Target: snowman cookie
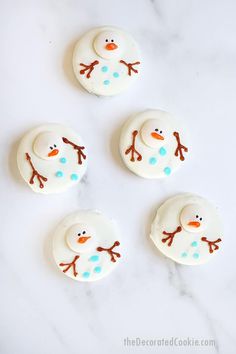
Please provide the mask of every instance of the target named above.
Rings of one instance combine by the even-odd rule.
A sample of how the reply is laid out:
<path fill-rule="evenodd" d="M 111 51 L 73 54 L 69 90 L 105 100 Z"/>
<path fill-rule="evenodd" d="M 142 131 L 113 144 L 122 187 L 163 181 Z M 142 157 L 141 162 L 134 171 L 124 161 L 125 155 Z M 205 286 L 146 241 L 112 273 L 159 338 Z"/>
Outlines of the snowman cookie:
<path fill-rule="evenodd" d="M 55 261 L 60 270 L 66 275 L 71 278 L 80 281 L 93 281 L 98 280 L 106 276 L 113 271 L 118 263 L 120 257 L 119 248 L 120 244 L 119 239 L 119 234 L 113 221 L 108 219 L 100 213 L 95 211 L 79 211 L 64 219 L 58 226 L 54 234 L 53 245 L 53 253 Z"/>
<path fill-rule="evenodd" d="M 134 173 L 145 178 L 157 178 L 168 177 L 184 163 L 188 149 L 186 145 L 186 140 L 184 132 L 174 120 L 169 113 L 159 110 L 148 110 L 131 117 L 125 124 L 122 130 L 120 141 L 120 154 L 126 166 Z"/>
<path fill-rule="evenodd" d="M 156 247 L 166 256 L 179 263 L 187 265 L 194 265 L 206 263 L 217 253 L 220 248 L 222 239 L 222 226 L 216 211 L 214 207 L 206 200 L 198 196 L 190 194 L 181 194 L 167 200 L 158 210 L 152 225 L 150 236 Z"/>
<path fill-rule="evenodd" d="M 47 194 L 52 193 L 64 192 L 67 188 L 77 184 L 82 179 L 87 167 L 87 151 L 83 141 L 79 135 L 72 130 L 64 126 L 57 124 L 46 124 L 33 129 L 24 136 L 19 145 L 17 153 L 17 162 L 20 173 L 29 186 L 36 192 Z"/>
<path fill-rule="evenodd" d="M 133 38 L 127 33 L 120 29 L 106 26 L 92 29 L 81 37 L 74 50 L 73 61 L 73 66 L 76 77 L 82 86 L 89 92 L 98 95 L 109 96 L 118 94 L 127 89 L 133 81 L 139 77 L 141 63 L 139 50 L 137 45 Z"/>

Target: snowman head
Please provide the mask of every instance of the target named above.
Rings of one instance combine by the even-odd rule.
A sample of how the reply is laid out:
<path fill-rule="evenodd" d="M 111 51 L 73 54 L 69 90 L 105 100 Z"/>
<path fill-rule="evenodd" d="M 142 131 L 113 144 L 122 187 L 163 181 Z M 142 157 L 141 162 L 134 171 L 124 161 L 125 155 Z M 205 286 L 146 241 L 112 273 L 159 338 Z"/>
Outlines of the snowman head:
<path fill-rule="evenodd" d="M 187 231 L 193 233 L 198 233 L 206 230 L 208 223 L 208 221 L 209 217 L 207 211 L 202 205 L 198 204 L 187 204 L 182 210 L 180 216 L 180 221 L 183 228 Z"/>
<path fill-rule="evenodd" d="M 169 135 L 170 129 L 169 125 L 167 121 L 162 119 L 149 119 L 144 122 L 144 123 L 141 128 L 141 136 L 143 141 L 147 146 L 156 149 L 154 148 L 159 148 L 167 143 L 169 139 Z"/>
<path fill-rule="evenodd" d="M 46 132 L 41 132 L 36 138 L 34 142 L 33 148 L 36 155 L 41 158 L 45 160 L 52 160 L 58 158 L 63 150 L 64 146 L 63 142 L 61 137 L 55 133 L 50 131 L 44 131 Z"/>
<path fill-rule="evenodd" d="M 123 37 L 120 32 L 117 32 L 113 30 L 114 31 L 103 31 L 101 32 L 95 37 L 93 45 L 95 50 L 98 55 L 104 59 L 114 59 L 119 57 L 123 54 L 125 46 L 125 41 Z"/>
<path fill-rule="evenodd" d="M 77 253 L 86 253 L 91 251 L 96 247 L 97 243 L 97 239 L 95 230 L 90 226 L 82 223 L 78 223 L 71 226 L 68 230 L 66 234 L 66 240 L 67 244 L 71 250 Z"/>

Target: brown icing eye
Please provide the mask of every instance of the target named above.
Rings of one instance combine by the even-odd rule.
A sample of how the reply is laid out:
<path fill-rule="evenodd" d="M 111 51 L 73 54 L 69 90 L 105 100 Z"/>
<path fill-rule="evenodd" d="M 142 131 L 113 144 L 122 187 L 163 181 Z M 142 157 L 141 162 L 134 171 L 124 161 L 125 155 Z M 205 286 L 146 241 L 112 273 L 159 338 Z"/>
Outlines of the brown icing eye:
<path fill-rule="evenodd" d="M 196 218 L 199 218 L 198 214 L 197 216 L 196 214 Z"/>

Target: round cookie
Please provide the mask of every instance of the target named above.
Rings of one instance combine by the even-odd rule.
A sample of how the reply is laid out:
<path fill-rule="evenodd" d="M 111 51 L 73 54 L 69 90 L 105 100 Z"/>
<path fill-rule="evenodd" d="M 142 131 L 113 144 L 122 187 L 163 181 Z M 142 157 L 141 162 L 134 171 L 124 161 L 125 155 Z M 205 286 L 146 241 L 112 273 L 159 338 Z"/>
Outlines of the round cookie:
<path fill-rule="evenodd" d="M 77 43 L 73 55 L 73 66 L 75 75 L 82 86 L 89 92 L 98 95 L 109 96 L 118 94 L 127 89 L 134 80 L 136 80 L 140 73 L 140 55 L 138 47 L 133 38 L 127 32 L 115 27 L 105 26 L 101 27 L 95 28 L 84 34 Z"/>
<path fill-rule="evenodd" d="M 222 226 L 215 208 L 209 202 L 203 198 L 192 194 L 181 194 L 167 200 L 158 210 L 151 227 L 151 232 L 150 236 L 156 247 L 166 256 L 179 263 L 187 265 L 196 265 L 208 262 L 219 249 L 222 236 Z"/>
<path fill-rule="evenodd" d="M 186 142 L 184 132 L 174 120 L 169 113 L 159 110 L 147 110 L 133 116 L 124 124 L 120 139 L 120 154 L 126 166 L 134 173 L 144 178 L 161 178 L 170 176 L 184 163 L 186 154 L 189 149 L 185 146 Z"/>
<path fill-rule="evenodd" d="M 44 124 L 28 132 L 22 139 L 19 145 L 17 153 L 17 162 L 20 173 L 29 186 L 36 192 L 47 194 L 63 192 L 68 188 L 77 184 L 82 178 L 87 168 L 87 151 L 80 136 L 72 130 L 64 126 L 57 124 Z"/>
<path fill-rule="evenodd" d="M 93 281 L 98 280 L 106 276 L 113 271 L 117 264 L 120 257 L 119 248 L 119 235 L 115 223 L 96 211 L 78 211 L 64 219 L 58 226 L 54 233 L 53 246 L 53 253 L 56 264 L 63 273 L 69 277 L 78 281 Z"/>

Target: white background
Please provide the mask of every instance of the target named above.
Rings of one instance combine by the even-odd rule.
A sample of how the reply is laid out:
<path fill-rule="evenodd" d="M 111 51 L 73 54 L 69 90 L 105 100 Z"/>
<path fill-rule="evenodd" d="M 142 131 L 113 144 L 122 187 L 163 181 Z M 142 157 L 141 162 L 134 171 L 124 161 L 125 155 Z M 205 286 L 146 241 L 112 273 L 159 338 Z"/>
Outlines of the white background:
<path fill-rule="evenodd" d="M 235 222 L 235 151 L 236 117 L 235 98 L 236 80 L 235 1 L 164 0 L 160 1 L 136 0 L 111 1 L 41 0 L 36 1 L 0 0 L 0 101 L 1 137 L 0 143 L 1 167 L 1 183 L 0 312 L 0 354 L 68 354 L 145 352 L 178 353 L 236 353 L 235 302 L 236 297 L 235 260 L 236 245 Z M 197 267 L 180 266 L 160 255 L 148 239 L 150 223 L 160 202 L 180 192 L 194 192 L 207 198 L 219 208 L 225 231 L 221 251 L 209 264 Z M 124 249 L 122 264 L 107 278 L 97 283 L 78 283 L 64 276 L 57 270 L 51 255 L 50 234 L 63 217 L 80 208 L 96 208 L 117 220 L 121 231 L 121 238 Z M 65 124 L 77 130 L 88 144 L 90 152 L 89 169 L 86 177 L 80 186 L 63 194 L 46 196 L 33 193 L 21 179 L 16 167 L 16 150 L 20 137 L 29 129 L 44 122 L 57 122 Z M 160 108 L 171 112 L 183 122 L 190 134 L 191 151 L 188 162 L 177 174 L 162 181 L 152 181 L 138 178 L 123 167 L 118 152 L 118 139 L 121 126 L 130 114 L 147 108 Z M 143 77 L 132 89 L 115 98 L 100 98 L 90 95 L 81 89 L 73 76 L 71 58 L 74 45 L 81 34 L 92 27 L 105 24 L 116 25 L 129 31 L 139 43 L 143 54 Z M 123 345 L 124 338 L 172 338 L 216 339 L 216 348 L 128 348 Z"/>

